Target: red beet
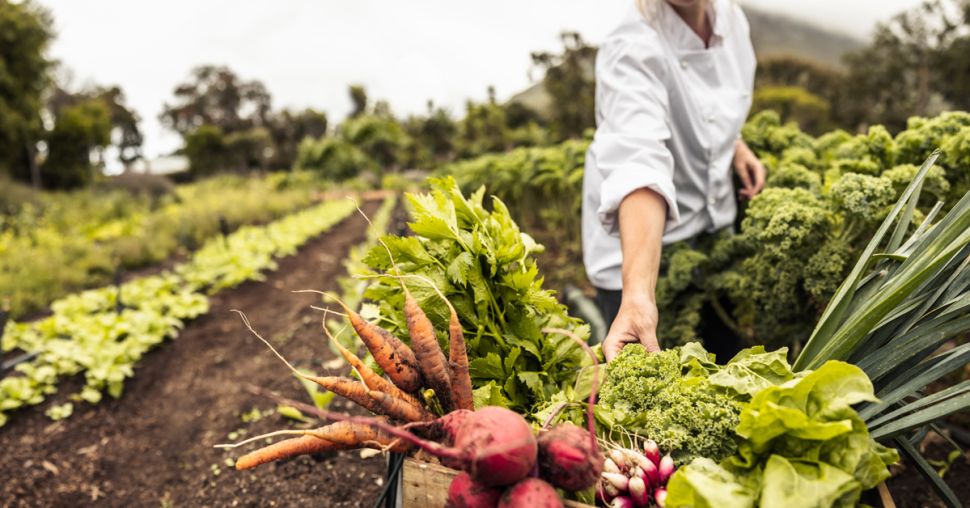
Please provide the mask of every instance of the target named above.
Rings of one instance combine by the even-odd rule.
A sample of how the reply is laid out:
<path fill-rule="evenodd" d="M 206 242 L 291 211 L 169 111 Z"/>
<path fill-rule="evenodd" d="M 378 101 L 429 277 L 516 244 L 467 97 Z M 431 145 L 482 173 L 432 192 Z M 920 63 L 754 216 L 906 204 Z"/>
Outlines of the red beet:
<path fill-rule="evenodd" d="M 562 508 L 563 506 L 561 499 L 553 486 L 546 482 L 537 478 L 526 478 L 504 492 L 498 505 L 498 508 Z"/>
<path fill-rule="evenodd" d="M 487 487 L 477 483 L 472 480 L 468 473 L 462 472 L 453 479 L 449 487 L 446 508 L 496 508 L 503 492 L 498 488 Z"/>
<path fill-rule="evenodd" d="M 594 486 L 603 470 L 604 459 L 588 431 L 570 423 L 564 423 L 540 435 L 538 440 L 540 476 L 555 486 L 570 491 L 579 491 Z"/>

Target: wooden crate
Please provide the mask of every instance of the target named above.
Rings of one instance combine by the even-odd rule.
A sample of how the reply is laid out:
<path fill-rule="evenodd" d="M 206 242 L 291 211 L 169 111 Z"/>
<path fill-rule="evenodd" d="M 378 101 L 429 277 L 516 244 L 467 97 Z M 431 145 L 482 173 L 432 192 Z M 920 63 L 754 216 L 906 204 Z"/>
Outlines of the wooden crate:
<path fill-rule="evenodd" d="M 441 508 L 445 506 L 448 488 L 453 477 L 457 475 L 458 471 L 436 464 L 425 463 L 409 458 L 404 461 L 402 478 L 403 484 L 403 508 Z M 571 508 L 594 508 L 588 505 L 571 501 L 564 501 L 565 506 Z"/>

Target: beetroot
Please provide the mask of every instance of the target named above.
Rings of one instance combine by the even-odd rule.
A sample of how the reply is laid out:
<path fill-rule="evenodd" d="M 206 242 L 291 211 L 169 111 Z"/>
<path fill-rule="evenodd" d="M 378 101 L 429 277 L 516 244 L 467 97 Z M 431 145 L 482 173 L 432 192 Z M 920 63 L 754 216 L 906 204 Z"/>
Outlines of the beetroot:
<path fill-rule="evenodd" d="M 460 457 L 464 463 L 462 469 L 467 471 L 475 481 L 487 486 L 499 486 L 512 484 L 528 476 L 536 462 L 538 452 L 536 439 L 530 426 L 521 415 L 505 408 L 489 406 L 480 409 L 464 417 L 461 424 L 455 429 L 453 437 L 453 447 L 460 451 Z"/>
<path fill-rule="evenodd" d="M 543 480 L 536 478 L 526 478 L 504 492 L 498 505 L 499 508 L 559 508 L 563 507 L 561 499 L 553 486 Z"/>
<path fill-rule="evenodd" d="M 496 508 L 503 492 L 497 488 L 487 487 L 473 481 L 467 472 L 462 472 L 453 479 L 449 487 L 446 508 Z"/>
<path fill-rule="evenodd" d="M 570 423 L 564 423 L 540 435 L 538 440 L 539 452 L 538 457 L 541 477 L 545 479 L 557 487 L 570 491 L 584 490 L 594 485 L 603 471 L 604 459 L 588 431 Z"/>

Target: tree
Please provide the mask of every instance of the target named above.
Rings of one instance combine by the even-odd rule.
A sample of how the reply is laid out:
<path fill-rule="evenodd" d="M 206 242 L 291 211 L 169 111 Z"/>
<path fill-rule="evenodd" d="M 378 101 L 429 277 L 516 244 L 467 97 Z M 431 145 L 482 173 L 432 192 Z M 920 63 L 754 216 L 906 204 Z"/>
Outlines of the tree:
<path fill-rule="evenodd" d="M 111 125 L 111 145 L 117 146 L 119 160 L 125 168 L 141 157 L 141 148 L 144 139 L 139 127 L 140 117 L 134 110 L 127 106 L 124 93 L 119 86 L 95 86 L 76 92 L 70 92 L 65 85 L 56 85 L 49 91 L 46 103 L 46 110 L 52 117 L 56 117 L 66 108 L 92 100 L 97 100 L 103 103 L 108 109 Z"/>
<path fill-rule="evenodd" d="M 35 145 L 42 135 L 42 125 L 40 119 L 43 93 L 49 82 L 49 73 L 53 63 L 44 54 L 53 37 L 52 20 L 48 11 L 31 1 L 16 3 L 5 0 L 0 0 L 0 173 L 7 173 L 20 180 L 32 182 L 36 188 L 40 185 L 40 176 L 35 163 Z"/>
<path fill-rule="evenodd" d="M 58 114 L 53 128 L 47 137 L 48 155 L 43 165 L 42 172 L 45 185 L 52 188 L 65 189 L 79 187 L 90 183 L 93 179 L 92 151 L 103 148 L 111 143 L 111 118 L 108 106 L 101 99 L 89 99 L 74 105 L 64 107 Z"/>
<path fill-rule="evenodd" d="M 243 81 L 227 67 L 207 65 L 193 68 L 190 80 L 178 85 L 174 92 L 176 99 L 174 104 L 166 103 L 160 117 L 163 124 L 184 136 L 203 125 L 211 125 L 219 127 L 224 133 L 228 133 L 266 126 L 271 108 L 271 95 L 260 81 Z"/>
<path fill-rule="evenodd" d="M 301 141 L 306 138 L 320 138 L 326 134 L 328 127 L 328 118 L 324 112 L 308 108 L 299 112 L 294 112 L 285 109 L 280 113 L 272 115 L 269 124 L 269 131 L 272 141 L 274 154 L 268 165 L 276 168 L 289 169 L 295 163 Z"/>
<path fill-rule="evenodd" d="M 847 97 L 843 111 L 848 120 L 858 125 L 879 122 L 894 130 L 902 130 L 910 116 L 925 116 L 934 114 L 932 106 L 935 100 L 956 93 L 941 94 L 946 88 L 941 86 L 938 64 L 956 43 L 966 37 L 968 9 L 966 0 L 930 0 L 914 9 L 898 14 L 887 23 L 878 26 L 872 43 L 862 50 L 846 55 L 845 62 L 849 70 L 845 81 Z M 952 13 L 959 6 L 964 19 L 955 18 Z M 965 53 L 959 59 L 966 59 Z"/>
<path fill-rule="evenodd" d="M 406 158 L 406 150 L 411 141 L 401 124 L 391 115 L 364 114 L 347 120 L 341 125 L 340 136 L 343 140 L 357 148 L 368 157 L 377 163 L 380 168 L 393 170 L 397 169 Z"/>
<path fill-rule="evenodd" d="M 219 126 L 205 124 L 184 136 L 185 145 L 182 152 L 189 160 L 191 173 L 196 176 L 212 175 L 228 165 L 228 158 L 224 133 Z"/>
<path fill-rule="evenodd" d="M 349 93 L 352 104 L 352 110 L 349 116 L 351 119 L 359 116 L 367 111 L 368 101 L 367 93 L 363 85 L 358 84 L 349 86 Z"/>
<path fill-rule="evenodd" d="M 595 127 L 594 97 L 595 93 L 595 78 L 594 71 L 596 48 L 587 44 L 577 32 L 563 32 L 560 37 L 563 45 L 563 53 L 536 52 L 532 53 L 533 66 L 544 70 L 543 86 L 552 98 L 551 120 L 557 139 L 581 137 L 586 129 Z"/>

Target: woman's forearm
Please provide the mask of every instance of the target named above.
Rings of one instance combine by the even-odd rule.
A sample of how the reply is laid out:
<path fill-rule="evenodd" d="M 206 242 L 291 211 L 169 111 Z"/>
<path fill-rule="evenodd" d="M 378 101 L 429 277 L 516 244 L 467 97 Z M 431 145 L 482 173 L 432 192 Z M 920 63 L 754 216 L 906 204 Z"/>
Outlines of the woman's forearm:
<path fill-rule="evenodd" d="M 661 248 L 667 213 L 666 201 L 654 191 L 644 188 L 629 194 L 621 203 L 619 209 L 619 226 L 623 257 L 622 268 L 623 299 L 626 304 L 647 303 L 655 303 L 655 290 L 659 271 Z"/>

